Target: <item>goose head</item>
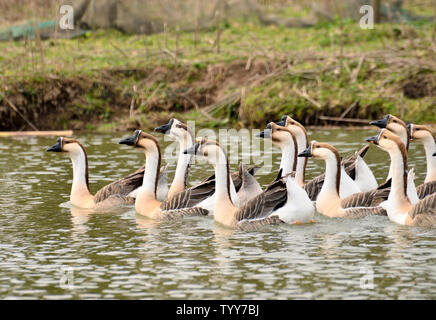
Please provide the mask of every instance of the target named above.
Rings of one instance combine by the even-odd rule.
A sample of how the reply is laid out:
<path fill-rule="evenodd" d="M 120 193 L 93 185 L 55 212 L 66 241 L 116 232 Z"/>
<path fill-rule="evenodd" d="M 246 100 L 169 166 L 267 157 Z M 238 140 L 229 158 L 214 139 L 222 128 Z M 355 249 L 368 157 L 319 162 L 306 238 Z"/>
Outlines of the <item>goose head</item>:
<path fill-rule="evenodd" d="M 387 152 L 391 152 L 400 149 L 400 150 L 404 148 L 404 143 L 403 145 L 402 141 L 399 136 L 392 132 L 386 129 L 382 129 L 377 136 L 369 137 L 371 138 L 366 139 L 366 141 L 372 143 L 376 145 L 383 150 Z"/>
<path fill-rule="evenodd" d="M 154 151 L 159 150 L 159 147 L 157 139 L 153 136 L 140 130 L 136 130 L 133 135 L 133 136 L 125 138 L 119 141 L 119 144 L 123 144 L 128 145 L 141 150 L 144 152 Z"/>
<path fill-rule="evenodd" d="M 408 126 L 410 135 L 410 139 L 422 142 L 426 140 L 434 141 L 436 142 L 434 137 L 430 129 L 427 127 L 423 125 L 409 124 Z"/>
<path fill-rule="evenodd" d="M 184 123 L 178 120 L 179 119 L 171 118 L 168 123 L 155 128 L 154 130 L 161 133 L 168 135 L 170 137 L 175 139 L 179 141 L 193 141 L 193 135 L 189 127 Z"/>
<path fill-rule="evenodd" d="M 259 134 L 258 137 L 266 139 L 271 139 L 273 143 L 281 148 L 288 146 L 291 142 L 295 144 L 294 136 L 290 130 L 286 127 L 280 126 L 273 122 L 271 122 L 267 125 L 266 129 Z"/>
<path fill-rule="evenodd" d="M 283 115 L 281 121 L 275 122 L 277 125 L 288 128 L 294 135 L 298 137 L 301 135 L 305 135 L 306 130 L 305 130 L 304 126 L 300 124 L 300 123 L 289 116 L 287 115 Z"/>
<path fill-rule="evenodd" d="M 335 158 L 340 160 L 340 157 L 338 152 L 336 148 L 331 145 L 327 143 L 323 143 L 315 141 L 312 141 L 307 149 L 302 152 L 297 156 L 300 157 L 311 157 L 325 160 Z"/>
<path fill-rule="evenodd" d="M 46 149 L 47 152 L 56 152 L 67 153 L 71 156 L 76 155 L 74 154 L 84 153 L 86 154 L 84 146 L 77 140 L 75 139 L 63 137 L 59 137 L 57 140 L 56 144 Z"/>
<path fill-rule="evenodd" d="M 383 119 L 370 122 L 371 125 L 374 125 L 382 129 L 387 129 L 392 132 L 399 136 L 405 135 L 403 134 L 406 133 L 408 134 L 408 127 L 404 121 L 395 116 L 388 114 Z"/>
<path fill-rule="evenodd" d="M 195 140 L 195 144 L 191 147 L 185 150 L 184 149 L 184 154 L 189 154 L 202 157 L 206 159 L 210 163 L 214 165 L 221 164 L 226 164 L 227 160 L 226 153 L 222 147 L 216 141 L 210 140 L 204 137 L 201 137 Z"/>

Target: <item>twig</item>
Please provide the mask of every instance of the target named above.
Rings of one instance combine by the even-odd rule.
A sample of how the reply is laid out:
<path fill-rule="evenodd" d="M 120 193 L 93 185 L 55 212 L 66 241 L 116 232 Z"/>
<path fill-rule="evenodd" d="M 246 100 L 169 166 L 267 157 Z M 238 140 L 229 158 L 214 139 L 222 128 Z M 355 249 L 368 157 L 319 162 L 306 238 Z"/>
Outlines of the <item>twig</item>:
<path fill-rule="evenodd" d="M 163 83 L 160 83 L 153 91 L 151 95 L 149 96 L 144 104 L 144 106 L 147 106 L 152 97 L 156 94 L 156 93 L 163 85 Z"/>
<path fill-rule="evenodd" d="M 129 58 L 129 56 L 121 49 L 112 43 L 111 44 L 112 48 L 113 47 L 122 54 L 125 58 Z"/>
<path fill-rule="evenodd" d="M 359 100 L 357 98 L 345 111 L 341 114 L 340 119 L 343 119 L 357 104 Z"/>
<path fill-rule="evenodd" d="M 136 85 L 133 85 L 133 89 L 134 95 L 133 93 L 132 99 L 130 104 L 130 108 L 129 115 L 131 117 L 133 117 L 135 103 L 136 97 L 135 98 L 137 90 L 136 87 Z"/>
<path fill-rule="evenodd" d="M 30 126 L 36 131 L 39 131 L 39 129 L 28 120 L 16 107 L 5 95 L 1 95 L 1 96 L 15 112 Z"/>
<path fill-rule="evenodd" d="M 306 87 L 303 87 L 303 91 L 300 91 L 294 84 L 293 90 L 301 97 L 307 100 L 313 104 L 319 109 L 323 108 L 322 107 L 322 105 L 310 97 L 307 92 L 305 88 Z"/>
<path fill-rule="evenodd" d="M 365 57 L 365 55 L 362 55 L 358 63 L 358 65 L 353 71 L 350 77 L 350 83 L 355 83 L 357 79 L 359 73 L 363 64 Z"/>
<path fill-rule="evenodd" d="M 333 117 L 323 116 L 322 116 L 317 117 L 321 120 L 335 121 L 353 123 L 358 123 L 367 124 L 371 121 L 368 119 L 362 119 L 344 118 Z"/>

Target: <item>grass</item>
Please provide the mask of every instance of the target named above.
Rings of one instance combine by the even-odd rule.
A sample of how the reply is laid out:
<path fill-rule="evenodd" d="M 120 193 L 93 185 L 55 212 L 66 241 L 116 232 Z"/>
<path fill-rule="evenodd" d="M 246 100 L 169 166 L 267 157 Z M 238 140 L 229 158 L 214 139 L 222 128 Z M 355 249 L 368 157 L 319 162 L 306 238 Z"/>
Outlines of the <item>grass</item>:
<path fill-rule="evenodd" d="M 56 39 L 42 41 L 0 42 L 1 91 L 12 98 L 18 89 L 24 86 L 36 96 L 40 95 L 40 85 L 54 77 L 62 79 L 86 79 L 90 84 L 110 82 L 110 86 L 87 87 L 83 96 L 71 105 L 77 117 L 94 114 L 104 130 L 115 130 L 117 120 L 122 127 L 131 122 L 147 126 L 151 119 L 158 119 L 172 113 L 184 119 L 199 119 L 210 126 L 224 123 L 239 126 L 255 126 L 286 113 L 294 114 L 297 119 L 319 124 L 318 115 L 338 116 L 357 100 L 358 104 L 348 116 L 360 118 L 374 117 L 386 112 L 401 113 L 410 121 L 423 122 L 436 122 L 433 110 L 436 104 L 436 44 L 430 40 L 434 25 L 430 22 L 399 24 L 379 24 L 372 30 L 361 30 L 356 22 L 350 20 L 322 23 L 310 28 L 288 28 L 276 26 L 266 26 L 247 20 L 220 24 L 220 52 L 216 52 L 216 28 L 198 33 L 169 30 L 165 33 L 150 35 L 127 35 L 114 30 L 88 32 L 82 37 L 70 40 Z M 422 83 L 422 78 L 429 91 L 410 98 L 403 88 L 410 82 Z M 239 96 L 223 105 L 212 106 L 228 95 L 239 92 L 245 87 L 244 97 Z M 135 100 L 135 120 L 124 120 L 133 96 Z M 238 62 L 248 68 L 250 61 L 253 70 L 246 71 L 244 67 L 232 71 Z M 124 105 L 121 116 L 113 102 L 120 102 Z M 297 92 L 305 92 L 319 107 Z M 260 77 L 272 74 L 261 81 L 256 82 L 256 71 Z M 209 117 L 196 108 L 211 106 L 206 109 Z M 276 72 L 284 64 L 288 64 L 284 72 Z M 361 57 L 365 56 L 362 65 L 358 68 Z M 358 70 L 354 82 L 352 73 Z"/>

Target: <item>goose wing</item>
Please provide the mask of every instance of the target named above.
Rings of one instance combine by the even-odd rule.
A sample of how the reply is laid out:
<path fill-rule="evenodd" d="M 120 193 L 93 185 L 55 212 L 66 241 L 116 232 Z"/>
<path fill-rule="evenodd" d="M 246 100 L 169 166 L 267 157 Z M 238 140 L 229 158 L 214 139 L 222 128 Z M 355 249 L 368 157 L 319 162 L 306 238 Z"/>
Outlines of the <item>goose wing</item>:
<path fill-rule="evenodd" d="M 268 186 L 265 191 L 250 200 L 237 211 L 235 218 L 238 222 L 239 221 L 250 219 L 257 219 L 262 218 L 267 216 L 285 204 L 287 200 L 287 190 L 285 180 L 281 179 L 276 179 L 273 183 Z M 281 175 L 281 169 L 279 175 Z"/>
<path fill-rule="evenodd" d="M 209 214 L 209 211 L 206 209 L 198 207 L 190 207 L 192 208 L 174 209 L 175 210 L 162 211 L 161 216 L 161 220 L 167 221 L 174 220 L 182 218 L 186 216 L 205 216 Z"/>
<path fill-rule="evenodd" d="M 426 197 L 415 205 L 409 213 L 410 217 L 415 224 L 421 226 L 436 226 L 436 194 L 434 194 Z"/>
<path fill-rule="evenodd" d="M 355 172 L 356 168 L 356 161 L 359 155 L 362 159 L 364 157 L 369 149 L 369 145 L 366 145 L 352 155 L 342 161 L 342 165 L 343 165 L 345 170 L 350 177 L 354 180 L 355 180 L 356 176 Z"/>
<path fill-rule="evenodd" d="M 361 192 L 350 196 L 346 198 L 341 201 L 341 207 L 345 209 L 355 207 L 377 207 L 381 203 L 386 200 L 387 200 L 391 189 L 387 188 L 389 189 L 374 190 L 366 192 Z"/>
<path fill-rule="evenodd" d="M 94 199 L 95 203 L 98 203 L 104 200 L 113 195 L 119 195 L 126 196 L 133 191 L 138 188 L 142 186 L 144 173 L 145 169 L 145 165 L 139 168 L 139 169 L 125 177 L 122 178 L 107 185 L 102 188 L 95 194 Z"/>
<path fill-rule="evenodd" d="M 379 215 L 386 216 L 387 214 L 386 210 L 381 207 L 356 207 L 352 208 L 349 208 L 345 209 L 345 213 L 344 217 L 349 218 L 360 218 L 365 217 L 371 215 Z"/>
<path fill-rule="evenodd" d="M 237 229 L 245 231 L 253 231 L 257 230 L 263 226 L 268 225 L 274 225 L 284 223 L 278 216 L 271 216 L 266 218 L 251 220 L 243 220 L 238 222 L 236 226 L 237 226 Z"/>
<path fill-rule="evenodd" d="M 362 159 L 365 156 L 369 148 L 369 145 L 366 145 L 349 157 L 343 160 L 341 164 L 342 164 L 347 174 L 354 180 L 355 178 L 356 160 L 359 155 Z M 325 174 L 321 174 L 310 181 L 303 186 L 303 190 L 304 189 L 308 195 L 311 201 L 316 201 L 318 195 L 321 190 L 325 178 Z"/>
<path fill-rule="evenodd" d="M 416 189 L 419 199 L 423 199 L 428 196 L 434 194 L 436 191 L 436 181 L 432 181 L 419 185 Z"/>
<path fill-rule="evenodd" d="M 211 176 L 199 184 L 193 187 L 184 190 L 176 194 L 166 201 L 161 203 L 160 208 L 164 211 L 187 208 L 195 206 L 203 200 L 213 195 L 215 191 L 215 178 Z"/>

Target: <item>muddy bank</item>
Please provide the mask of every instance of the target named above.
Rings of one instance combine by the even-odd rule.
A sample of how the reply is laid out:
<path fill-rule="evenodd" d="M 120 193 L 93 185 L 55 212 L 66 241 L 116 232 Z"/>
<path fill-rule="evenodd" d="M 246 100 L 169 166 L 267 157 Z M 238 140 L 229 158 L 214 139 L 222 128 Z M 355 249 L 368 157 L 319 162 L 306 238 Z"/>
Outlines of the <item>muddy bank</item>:
<path fill-rule="evenodd" d="M 166 120 L 170 116 L 176 116 L 187 119 L 201 119 L 205 122 L 214 123 L 225 120 L 227 125 L 242 126 L 262 126 L 267 122 L 278 118 L 284 113 L 293 115 L 297 119 L 308 125 L 340 124 L 349 125 L 345 122 L 339 123 L 325 120 L 324 116 L 369 119 L 377 118 L 389 112 L 395 113 L 400 111 L 396 104 L 388 105 L 379 100 L 369 101 L 352 92 L 338 100 L 334 86 L 330 96 L 327 90 L 330 85 L 327 81 L 318 93 L 310 89 L 320 80 L 305 74 L 301 76 L 290 76 L 287 72 L 293 65 L 285 61 L 259 61 L 236 61 L 209 65 L 203 64 L 159 66 L 141 69 L 105 69 L 91 74 L 72 77 L 56 76 L 50 75 L 10 82 L 5 85 L 5 91 L 0 97 L 0 130 L 32 130 L 31 124 L 41 130 L 68 129 L 92 129 L 107 124 L 111 124 L 111 130 L 122 130 L 140 126 L 146 129 L 153 126 L 156 121 Z M 391 84 L 393 91 L 403 91 L 405 97 L 412 99 L 436 99 L 436 84 L 433 75 L 424 75 Z M 414 113 L 421 112 L 420 116 L 433 113 L 431 101 L 423 110 L 405 110 L 409 120 L 413 121 Z M 363 69 L 362 76 L 371 77 L 370 73 Z"/>

